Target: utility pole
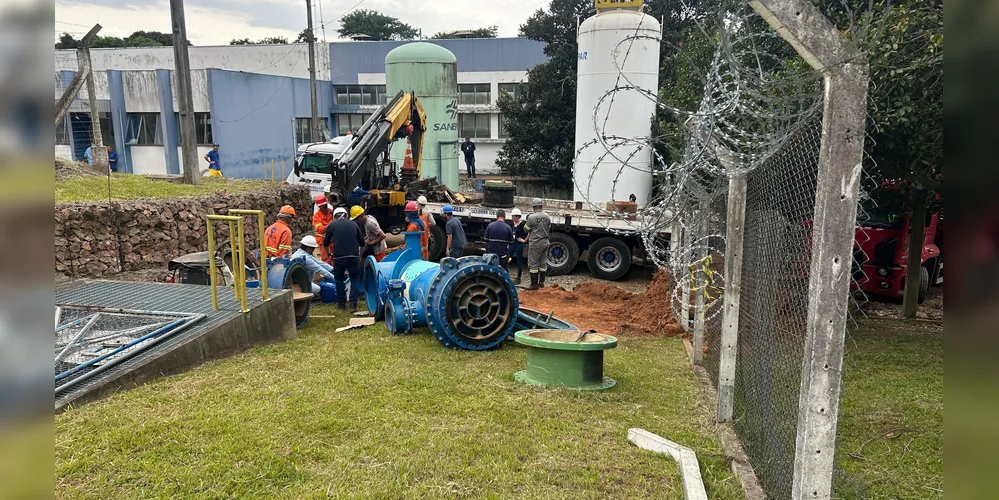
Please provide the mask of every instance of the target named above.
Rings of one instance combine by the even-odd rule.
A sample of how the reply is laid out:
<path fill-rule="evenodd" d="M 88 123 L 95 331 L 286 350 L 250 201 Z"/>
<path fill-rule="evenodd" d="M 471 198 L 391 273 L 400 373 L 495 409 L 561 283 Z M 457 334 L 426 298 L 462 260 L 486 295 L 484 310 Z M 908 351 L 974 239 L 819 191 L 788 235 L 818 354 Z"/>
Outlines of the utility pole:
<path fill-rule="evenodd" d="M 309 61 L 310 94 L 311 106 L 312 142 L 319 142 L 322 137 L 321 127 L 318 113 L 316 89 L 315 62 L 315 37 L 313 27 L 312 11 L 311 0 L 305 0 L 307 8 L 307 18 Z"/>
<path fill-rule="evenodd" d="M 184 184 L 200 184 L 200 172 L 196 149 L 195 126 L 187 36 L 183 0 L 170 0 L 175 68 L 179 122 L 182 169 Z"/>
<path fill-rule="evenodd" d="M 107 152 L 103 144 L 100 124 L 100 118 L 98 114 L 96 94 L 89 47 L 93 39 L 102 28 L 98 23 L 82 39 L 77 51 L 79 72 L 85 76 L 92 129 L 91 134 L 91 154 L 94 167 L 106 172 L 109 170 Z"/>

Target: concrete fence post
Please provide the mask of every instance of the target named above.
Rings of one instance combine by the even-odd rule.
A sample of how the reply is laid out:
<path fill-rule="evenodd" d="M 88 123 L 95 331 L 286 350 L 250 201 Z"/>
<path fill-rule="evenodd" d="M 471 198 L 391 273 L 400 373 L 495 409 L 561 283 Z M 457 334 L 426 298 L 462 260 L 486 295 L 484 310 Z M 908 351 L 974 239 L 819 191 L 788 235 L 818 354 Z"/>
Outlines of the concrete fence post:
<path fill-rule="evenodd" d="M 745 218 L 747 183 L 747 174 L 739 173 L 730 177 L 727 204 L 726 252 L 725 257 L 725 290 L 723 298 L 723 309 L 722 330 L 719 365 L 716 420 L 720 422 L 730 422 L 733 414 L 734 390 L 738 344 L 739 322 L 745 228 Z"/>
<path fill-rule="evenodd" d="M 690 274 L 689 267 L 691 263 L 691 244 L 693 237 L 691 233 L 691 229 L 685 226 L 682 230 L 682 245 L 680 254 L 681 258 L 678 265 L 682 274 L 681 282 L 686 284 L 682 287 L 681 294 L 681 312 L 682 326 L 684 331 L 691 331 L 690 314 L 690 289 L 693 284 L 690 280 Z"/>
<path fill-rule="evenodd" d="M 814 68 L 824 76 L 824 106 L 812 232 L 806 332 L 803 356 L 791 498 L 796 499 L 829 499 L 831 495 L 839 401 L 852 255 L 865 134 L 868 76 L 868 61 L 812 3 L 806 0 L 750 0 L 750 5 Z"/>
<path fill-rule="evenodd" d="M 693 335 L 692 334 L 693 361 L 699 364 L 703 359 L 703 354 L 705 327 L 705 296 L 708 284 L 707 276 L 704 270 L 708 253 L 707 240 L 710 228 L 709 224 L 710 212 L 706 203 L 700 208 L 700 223 L 694 240 L 699 242 L 697 253 L 696 268 L 692 273 L 692 277 L 697 276 L 697 280 L 693 282 L 694 304 Z"/>

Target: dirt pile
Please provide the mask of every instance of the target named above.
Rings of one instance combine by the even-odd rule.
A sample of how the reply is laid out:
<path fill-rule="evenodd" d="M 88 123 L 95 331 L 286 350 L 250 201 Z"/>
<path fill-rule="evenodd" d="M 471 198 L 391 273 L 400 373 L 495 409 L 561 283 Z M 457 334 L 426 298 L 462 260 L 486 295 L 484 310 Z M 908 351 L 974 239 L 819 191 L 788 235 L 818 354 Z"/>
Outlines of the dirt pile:
<path fill-rule="evenodd" d="M 55 168 L 55 178 L 56 182 L 86 177 L 99 176 L 104 174 L 83 162 L 78 162 L 57 157 L 54 162 Z"/>
<path fill-rule="evenodd" d="M 55 269 L 57 273 L 75 277 L 111 277 L 122 271 L 136 271 L 148 269 L 165 269 L 170 259 L 189 253 L 207 250 L 206 214 L 226 215 L 230 209 L 260 209 L 265 211 L 267 224 L 272 224 L 281 205 L 290 204 L 302 215 L 294 219 L 292 230 L 295 240 L 311 231 L 312 201 L 308 189 L 302 186 L 282 185 L 242 194 L 223 194 L 198 198 L 114 201 L 109 205 L 107 201 L 64 203 L 55 206 Z M 255 249 L 259 247 L 256 223 L 246 222 L 246 249 Z M 227 225 L 217 224 L 216 240 L 219 244 L 229 238 Z"/>
<path fill-rule="evenodd" d="M 555 311 L 555 316 L 570 323 L 581 329 L 592 329 L 602 333 L 634 337 L 653 336 L 682 337 L 685 333 L 673 317 L 670 306 L 670 299 L 673 286 L 673 278 L 660 270 L 655 276 L 644 293 L 636 294 L 602 281 L 589 281 L 581 284 L 569 291 L 557 286 L 551 286 L 535 291 L 519 290 L 520 303 L 525 307 L 546 312 Z"/>

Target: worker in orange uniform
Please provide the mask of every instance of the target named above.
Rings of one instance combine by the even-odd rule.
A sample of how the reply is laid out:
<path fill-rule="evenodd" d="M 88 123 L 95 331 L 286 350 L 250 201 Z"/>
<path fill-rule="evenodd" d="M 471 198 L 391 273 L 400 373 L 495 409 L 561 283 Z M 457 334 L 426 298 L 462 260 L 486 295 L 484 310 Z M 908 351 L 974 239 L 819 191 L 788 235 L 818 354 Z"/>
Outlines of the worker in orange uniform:
<path fill-rule="evenodd" d="M 406 230 L 408 232 L 422 232 L 421 239 L 421 252 L 423 260 L 429 260 L 429 227 L 420 216 L 419 212 L 420 210 L 417 201 L 408 201 L 404 208 L 404 212 L 408 223 Z"/>
<path fill-rule="evenodd" d="M 294 208 L 288 204 L 281 207 L 277 216 L 277 221 L 265 230 L 265 244 L 266 258 L 289 256 L 292 252 L 292 232 L 289 224 L 296 214 Z"/>
<path fill-rule="evenodd" d="M 315 199 L 315 203 L 318 209 L 313 215 L 312 220 L 313 227 L 315 232 L 316 241 L 324 241 L 325 232 L 326 226 L 333 222 L 333 216 L 326 197 L 324 194 L 318 194 Z M 327 248 L 320 244 L 320 256 L 322 261 L 332 264 Z"/>

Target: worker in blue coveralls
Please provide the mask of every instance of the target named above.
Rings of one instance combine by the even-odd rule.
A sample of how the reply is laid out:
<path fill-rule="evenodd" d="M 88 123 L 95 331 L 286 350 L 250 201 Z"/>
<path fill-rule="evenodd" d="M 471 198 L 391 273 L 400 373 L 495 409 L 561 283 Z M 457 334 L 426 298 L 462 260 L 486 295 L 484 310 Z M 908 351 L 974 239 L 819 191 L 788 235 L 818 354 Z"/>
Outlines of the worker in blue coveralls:
<path fill-rule="evenodd" d="M 216 143 L 212 145 L 213 149 L 206 154 L 204 158 L 209 164 L 209 175 L 212 177 L 221 177 L 222 175 L 219 152 L 219 144 Z"/>

